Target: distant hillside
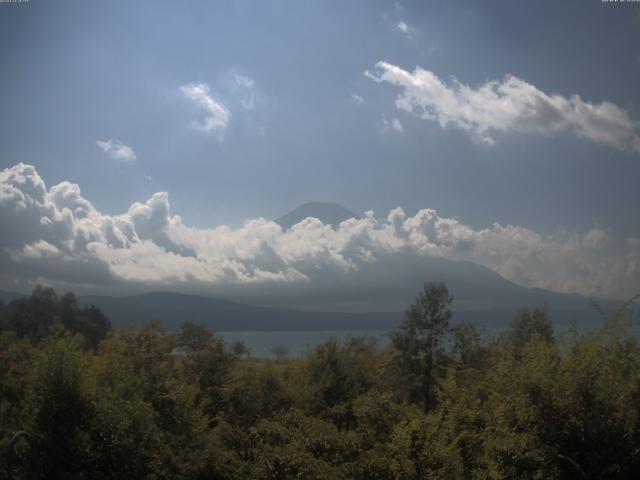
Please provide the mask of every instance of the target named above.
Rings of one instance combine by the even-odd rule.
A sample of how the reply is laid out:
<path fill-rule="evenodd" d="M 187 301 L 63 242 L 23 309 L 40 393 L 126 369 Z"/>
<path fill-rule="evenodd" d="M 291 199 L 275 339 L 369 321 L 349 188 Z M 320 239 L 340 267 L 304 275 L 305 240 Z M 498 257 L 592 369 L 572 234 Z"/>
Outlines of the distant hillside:
<path fill-rule="evenodd" d="M 601 316 L 590 304 L 589 298 L 581 295 L 560 293 L 537 288 L 526 288 L 509 281 L 495 272 L 481 265 L 466 261 L 456 261 L 438 257 L 420 256 L 408 252 L 404 254 L 379 255 L 376 262 L 364 263 L 358 270 L 346 272 L 340 276 L 320 274 L 309 281 L 292 284 L 246 285 L 241 290 L 221 289 L 215 295 L 247 303 L 275 308 L 289 308 L 303 310 L 353 312 L 403 312 L 414 300 L 424 281 L 444 281 L 454 296 L 454 321 L 469 321 L 488 326 L 505 325 L 520 308 L 547 305 L 551 320 L 557 325 L 567 325 L 571 319 L 576 319 L 579 325 L 598 325 L 602 320 Z M 607 300 L 597 300 L 606 312 L 612 313 L 622 302 Z"/>
<path fill-rule="evenodd" d="M 98 306 L 111 318 L 114 326 L 139 326 L 153 320 L 160 320 L 165 328 L 175 329 L 186 319 L 202 323 L 217 331 L 350 330 L 386 330 L 396 328 L 402 320 L 405 309 L 413 302 L 424 281 L 445 281 L 454 296 L 454 322 L 467 322 L 496 331 L 504 328 L 521 308 L 547 305 L 550 318 L 558 329 L 565 328 L 573 318 L 579 326 L 591 328 L 602 323 L 601 315 L 590 304 L 588 297 L 519 286 L 485 267 L 474 263 L 427 256 L 419 257 L 408 253 L 379 258 L 377 262 L 363 264 L 359 270 L 346 272 L 338 278 L 331 276 L 311 278 L 309 282 L 277 284 L 244 285 L 241 289 L 220 287 L 212 294 L 219 298 L 173 293 L 157 292 L 125 297 L 116 297 L 95 295 L 78 297 L 81 304 Z M 25 296 L 19 292 L 0 291 L 0 299 L 5 303 Z M 622 302 L 600 299 L 599 303 L 607 313 L 613 312 Z"/>
<path fill-rule="evenodd" d="M 402 312 L 392 313 L 340 313 L 310 312 L 259 307 L 213 298 L 173 293 L 156 292 L 128 297 L 86 296 L 78 298 L 82 305 L 96 305 L 109 316 L 114 326 L 139 326 L 153 320 L 160 320 L 164 328 L 175 329 L 185 320 L 189 320 L 204 324 L 216 331 L 237 331 L 318 330 L 361 330 L 394 328 L 402 318 Z"/>
<path fill-rule="evenodd" d="M 21 293 L 17 292 L 7 291 L 0 290 L 0 301 L 5 304 L 9 303 L 14 300 L 25 297 L 25 295 Z"/>
<path fill-rule="evenodd" d="M 285 308 L 268 308 L 213 298 L 173 293 L 156 292 L 128 297 L 86 296 L 78 298 L 82 305 L 94 304 L 110 317 L 114 327 L 130 326 L 137 327 L 154 320 L 159 320 L 166 329 L 177 329 L 184 320 L 197 321 L 219 332 L 240 331 L 328 331 L 351 330 L 389 330 L 397 328 L 404 317 L 404 311 L 410 301 L 394 310 L 385 312 L 357 313 L 297 310 Z M 547 304 L 550 317 L 558 330 L 566 328 L 572 319 L 577 319 L 579 327 L 591 328 L 601 324 L 602 319 L 583 297 L 558 294 L 533 289 L 529 295 L 517 296 L 508 301 L 501 302 L 496 299 L 487 298 L 485 302 L 474 304 L 459 296 L 454 300 L 454 323 L 468 322 L 494 333 L 505 328 L 514 317 L 520 308 Z M 603 306 L 609 313 L 620 303 L 606 301 Z"/>
<path fill-rule="evenodd" d="M 288 230 L 294 225 L 309 217 L 320 219 L 325 224 L 336 226 L 342 222 L 351 218 L 358 218 L 360 217 L 341 205 L 334 203 L 311 202 L 301 205 L 289 213 L 275 220 L 284 230 Z"/>

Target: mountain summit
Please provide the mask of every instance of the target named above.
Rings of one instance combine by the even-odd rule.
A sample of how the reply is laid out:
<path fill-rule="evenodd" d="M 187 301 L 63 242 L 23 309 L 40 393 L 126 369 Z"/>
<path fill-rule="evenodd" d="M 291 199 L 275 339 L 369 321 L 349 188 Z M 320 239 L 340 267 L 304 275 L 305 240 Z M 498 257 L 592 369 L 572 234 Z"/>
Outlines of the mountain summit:
<path fill-rule="evenodd" d="M 288 230 L 294 225 L 309 217 L 317 218 L 325 224 L 334 226 L 338 226 L 341 222 L 351 218 L 358 218 L 360 217 L 343 206 L 335 203 L 310 202 L 301 205 L 289 213 L 275 220 L 284 230 Z"/>

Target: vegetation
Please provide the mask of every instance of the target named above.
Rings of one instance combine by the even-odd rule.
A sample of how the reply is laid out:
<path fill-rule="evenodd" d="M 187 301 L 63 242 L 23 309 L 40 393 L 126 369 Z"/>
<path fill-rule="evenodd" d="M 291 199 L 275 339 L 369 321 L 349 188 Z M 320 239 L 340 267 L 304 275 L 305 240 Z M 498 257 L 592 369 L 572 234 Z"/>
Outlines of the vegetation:
<path fill-rule="evenodd" d="M 79 307 L 72 293 L 59 298 L 53 291 L 38 286 L 31 297 L 0 307 L 0 478 L 107 479 L 290 479 L 400 479 L 447 478 L 473 479 L 636 478 L 640 468 L 640 347 L 629 315 L 618 311 L 595 332 L 554 332 L 543 307 L 521 312 L 502 336 L 484 339 L 471 325 L 450 325 L 452 298 L 444 284 L 427 284 L 407 313 L 406 321 L 392 336 L 392 345 L 380 352 L 372 339 L 330 340 L 316 347 L 306 358 L 251 359 L 245 345 L 228 345 L 205 327 L 186 321 L 178 332 L 165 332 L 155 323 L 138 330 L 111 331 L 108 319 L 95 307 Z"/>

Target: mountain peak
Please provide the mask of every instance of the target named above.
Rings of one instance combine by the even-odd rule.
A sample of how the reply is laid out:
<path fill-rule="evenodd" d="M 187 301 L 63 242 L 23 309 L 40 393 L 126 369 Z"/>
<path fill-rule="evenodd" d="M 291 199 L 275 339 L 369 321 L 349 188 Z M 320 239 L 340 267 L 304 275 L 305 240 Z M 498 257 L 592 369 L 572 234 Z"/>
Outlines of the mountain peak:
<path fill-rule="evenodd" d="M 275 220 L 284 230 L 288 230 L 294 225 L 309 217 L 317 218 L 325 224 L 331 225 L 337 227 L 341 222 L 351 218 L 360 218 L 360 217 L 340 204 L 323 202 L 309 202 L 301 205 L 292 211 L 281 217 Z"/>

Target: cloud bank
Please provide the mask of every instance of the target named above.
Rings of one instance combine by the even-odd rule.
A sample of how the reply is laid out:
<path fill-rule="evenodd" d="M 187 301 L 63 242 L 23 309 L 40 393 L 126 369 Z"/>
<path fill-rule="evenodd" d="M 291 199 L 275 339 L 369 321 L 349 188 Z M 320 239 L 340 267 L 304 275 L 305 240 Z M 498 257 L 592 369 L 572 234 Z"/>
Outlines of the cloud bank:
<path fill-rule="evenodd" d="M 523 227 L 496 224 L 476 230 L 452 218 L 440 217 L 435 210 L 425 209 L 409 216 L 400 208 L 394 209 L 382 220 L 369 211 L 360 219 L 349 219 L 335 228 L 310 217 L 284 232 L 278 224 L 259 217 L 234 230 L 224 225 L 207 229 L 190 228 L 171 211 L 168 193 L 157 193 L 145 202 L 133 204 L 126 213 L 115 215 L 102 214 L 83 196 L 78 185 L 63 182 L 48 188 L 33 166 L 19 164 L 0 172 L 0 261 L 4 289 L 8 280 L 30 284 L 37 282 L 58 283 L 67 287 L 141 286 L 167 289 L 231 285 L 312 283 L 321 278 L 337 278 L 365 267 L 370 270 L 383 258 L 388 261 L 396 256 L 430 256 L 472 261 L 484 265 L 521 285 L 617 297 L 629 296 L 640 283 L 640 238 L 617 239 L 611 232 L 596 228 L 584 233 L 561 233 L 545 236 Z"/>
<path fill-rule="evenodd" d="M 625 152 L 640 153 L 640 125 L 629 117 L 627 112 L 611 102 L 591 103 L 582 99 L 579 95 L 566 96 L 545 93 L 533 85 L 510 74 L 502 80 L 489 81 L 475 89 L 454 79 L 447 84 L 433 72 L 417 66 L 413 73 L 387 62 L 381 61 L 376 64 L 376 71 L 364 73 L 378 83 L 386 82 L 402 89 L 395 101 L 397 108 L 413 113 L 424 119 L 437 122 L 444 128 L 451 125 L 467 131 L 474 138 L 486 144 L 494 144 L 497 135 L 512 132 L 553 135 L 563 132 L 570 132 L 579 137 L 593 142 L 610 146 Z"/>

